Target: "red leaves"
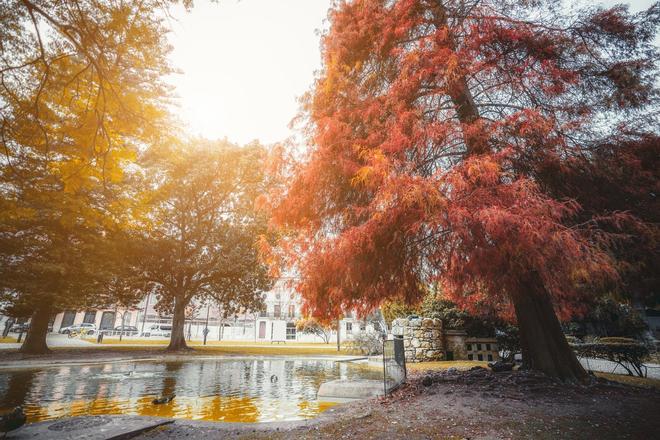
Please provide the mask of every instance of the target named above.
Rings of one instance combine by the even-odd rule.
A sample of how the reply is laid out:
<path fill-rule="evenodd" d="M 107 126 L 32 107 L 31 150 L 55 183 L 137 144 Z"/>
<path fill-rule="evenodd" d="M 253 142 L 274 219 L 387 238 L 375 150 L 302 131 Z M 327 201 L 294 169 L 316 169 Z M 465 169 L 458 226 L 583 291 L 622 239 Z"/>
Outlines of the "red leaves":
<path fill-rule="evenodd" d="M 463 2 L 356 0 L 341 4 L 331 14 L 332 28 L 324 39 L 325 65 L 307 105 L 311 154 L 299 164 L 290 186 L 276 203 L 276 221 L 291 233 L 287 241 L 288 261 L 301 273 L 300 291 L 318 317 L 356 307 L 365 313 L 385 299 L 416 301 L 432 282 L 441 282 L 458 303 L 468 306 L 481 301 L 501 311 L 511 296 L 527 294 L 521 288 L 530 272 L 536 272 L 559 306 L 580 298 L 582 286 L 615 277 L 612 261 L 602 251 L 608 235 L 595 233 L 590 224 L 571 221 L 579 211 L 579 204 L 547 195 L 548 183 L 591 143 L 611 109 L 610 100 L 623 95 L 622 106 L 627 107 L 638 96 L 635 105 L 642 109 L 649 97 L 637 92 L 650 85 L 645 75 L 652 63 L 641 65 L 637 75 L 615 66 L 633 66 L 610 40 L 590 40 L 599 29 L 608 35 L 628 35 L 623 24 L 606 15 L 543 16 L 547 11 L 534 6 L 483 2 L 466 12 Z M 603 75 L 603 66 L 611 66 L 611 76 Z M 640 29 L 635 30 L 638 43 L 643 40 Z"/>

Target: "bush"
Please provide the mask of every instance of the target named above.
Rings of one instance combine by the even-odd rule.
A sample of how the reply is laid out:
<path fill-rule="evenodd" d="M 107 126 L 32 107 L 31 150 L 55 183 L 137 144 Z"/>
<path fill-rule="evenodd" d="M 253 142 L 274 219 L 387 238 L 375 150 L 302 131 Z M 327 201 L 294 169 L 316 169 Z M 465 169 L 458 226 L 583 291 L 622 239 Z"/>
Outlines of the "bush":
<path fill-rule="evenodd" d="M 499 349 L 501 351 L 503 360 L 509 362 L 514 361 L 516 354 L 521 352 L 520 337 L 519 330 L 516 326 L 510 325 L 503 325 L 496 330 L 496 338 Z"/>
<path fill-rule="evenodd" d="M 345 341 L 343 344 L 343 349 L 350 353 L 370 356 L 383 354 L 383 339 L 379 333 L 371 332 L 362 332 L 353 336 L 353 339 Z"/>
<path fill-rule="evenodd" d="M 576 344 L 572 345 L 579 357 L 588 357 L 611 361 L 621 366 L 627 371 L 630 376 L 636 375 L 642 377 L 646 377 L 646 368 L 644 364 L 644 360 L 649 354 L 649 350 L 647 346 L 632 339 L 628 338 L 603 338 L 592 343 Z"/>
<path fill-rule="evenodd" d="M 581 342 L 580 339 L 574 336 L 568 335 L 565 336 L 565 337 L 568 343 L 572 345 L 574 344 L 578 344 Z"/>

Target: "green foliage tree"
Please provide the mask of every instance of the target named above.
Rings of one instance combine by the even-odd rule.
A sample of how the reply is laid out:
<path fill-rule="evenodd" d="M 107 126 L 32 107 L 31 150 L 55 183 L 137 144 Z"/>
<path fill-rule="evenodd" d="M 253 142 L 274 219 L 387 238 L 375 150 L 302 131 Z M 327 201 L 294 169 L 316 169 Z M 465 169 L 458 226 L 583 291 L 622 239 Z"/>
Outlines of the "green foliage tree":
<path fill-rule="evenodd" d="M 240 147 L 224 142 L 210 142 L 198 141 L 185 146 L 178 146 L 152 154 L 147 160 L 148 183 L 151 188 L 137 205 L 149 207 L 136 229 L 136 269 L 151 286 L 157 289 L 161 309 L 173 314 L 173 328 L 168 350 L 179 350 L 187 348 L 184 336 L 184 325 L 187 309 L 197 301 L 209 300 L 219 305 L 226 315 L 245 309 L 258 310 L 261 303 L 260 292 L 271 287 L 271 282 L 267 268 L 260 260 L 259 243 L 267 233 L 267 217 L 255 208 L 255 199 L 263 193 L 266 182 L 263 172 L 264 149 L 257 144 Z"/>
<path fill-rule="evenodd" d="M 333 329 L 331 325 L 324 324 L 312 317 L 307 318 L 303 318 L 296 322 L 296 328 L 300 333 L 307 334 L 311 334 L 320 337 L 324 343 L 329 344 L 330 339 Z"/>
<path fill-rule="evenodd" d="M 48 320 L 57 310 L 86 306 L 101 297 L 111 260 L 119 256 L 107 238 L 123 228 L 125 221 L 123 185 L 128 165 L 134 160 L 138 149 L 153 142 L 160 134 L 166 118 L 167 89 L 161 79 L 172 71 L 166 58 L 169 51 L 161 11 L 170 1 L 148 0 L 139 2 L 107 0 L 6 0 L 1 3 L 0 26 L 0 145 L 3 155 L 0 166 L 0 292 L 8 313 L 32 316 L 32 326 L 21 350 L 31 353 L 44 352 Z"/>

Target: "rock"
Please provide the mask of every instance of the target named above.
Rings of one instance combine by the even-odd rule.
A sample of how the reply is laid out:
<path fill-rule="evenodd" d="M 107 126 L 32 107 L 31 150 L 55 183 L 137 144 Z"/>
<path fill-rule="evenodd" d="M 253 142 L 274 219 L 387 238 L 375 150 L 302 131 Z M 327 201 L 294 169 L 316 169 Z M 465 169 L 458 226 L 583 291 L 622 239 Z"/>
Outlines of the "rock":
<path fill-rule="evenodd" d="M 492 371 L 496 373 L 502 372 L 511 371 L 513 370 L 514 364 L 509 362 L 497 361 L 498 362 L 488 363 L 488 365 Z"/>
<path fill-rule="evenodd" d="M 425 327 L 430 327 L 434 326 L 434 324 L 433 319 L 428 318 L 424 318 L 422 321 L 422 326 Z"/>

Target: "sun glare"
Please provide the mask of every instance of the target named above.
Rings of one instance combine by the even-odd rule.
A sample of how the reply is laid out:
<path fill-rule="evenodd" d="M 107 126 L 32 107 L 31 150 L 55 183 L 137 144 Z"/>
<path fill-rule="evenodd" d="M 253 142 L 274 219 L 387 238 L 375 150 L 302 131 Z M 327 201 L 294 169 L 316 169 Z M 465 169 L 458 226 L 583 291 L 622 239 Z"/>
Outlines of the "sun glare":
<path fill-rule="evenodd" d="M 173 11 L 171 42 L 174 49 L 171 58 L 173 64 L 183 72 L 171 78 L 171 82 L 176 88 L 180 110 L 179 118 L 188 126 L 191 133 L 209 138 L 226 138 L 242 144 L 257 139 L 266 144 L 285 139 L 290 133 L 288 125 L 298 110 L 297 99 L 311 86 L 315 71 L 320 68 L 319 30 L 323 28 L 330 0 L 246 0 L 240 1 L 230 0 L 217 3 L 198 1 L 190 13 L 179 7 Z"/>

